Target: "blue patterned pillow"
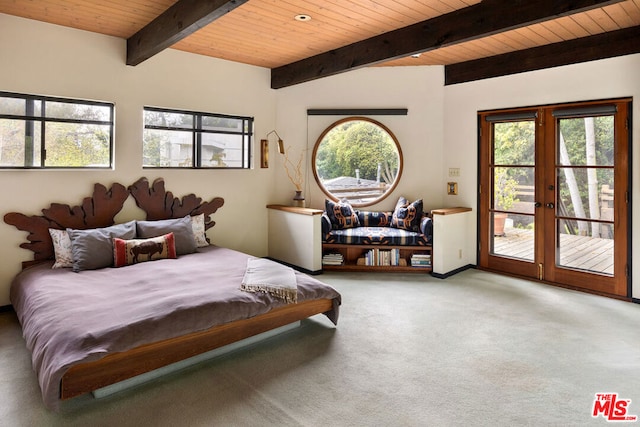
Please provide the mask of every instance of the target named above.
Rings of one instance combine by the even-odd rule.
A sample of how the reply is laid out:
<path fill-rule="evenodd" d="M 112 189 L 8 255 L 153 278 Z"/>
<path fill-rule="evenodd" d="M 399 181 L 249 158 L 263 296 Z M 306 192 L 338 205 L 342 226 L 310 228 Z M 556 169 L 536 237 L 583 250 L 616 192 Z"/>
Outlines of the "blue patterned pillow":
<path fill-rule="evenodd" d="M 389 227 L 391 223 L 392 216 L 392 212 L 366 211 L 361 210 L 357 212 L 360 226 L 367 227 Z"/>
<path fill-rule="evenodd" d="M 328 217 L 329 217 L 333 229 L 344 229 L 358 227 L 360 226 L 357 213 L 353 208 L 348 201 L 336 202 L 329 200 L 325 200 L 325 209 Z"/>
<path fill-rule="evenodd" d="M 419 232 L 420 224 L 423 214 L 423 202 L 421 198 L 411 203 L 408 202 L 407 199 L 401 196 L 397 203 L 392 216 L 391 227 L 393 227 L 410 231 Z"/>

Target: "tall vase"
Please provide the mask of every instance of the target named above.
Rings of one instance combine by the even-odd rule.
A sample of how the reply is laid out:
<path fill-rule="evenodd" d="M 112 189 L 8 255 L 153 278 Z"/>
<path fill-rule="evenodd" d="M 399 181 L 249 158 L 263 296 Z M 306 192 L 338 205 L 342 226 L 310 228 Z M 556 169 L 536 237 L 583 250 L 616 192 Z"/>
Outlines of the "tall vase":
<path fill-rule="evenodd" d="M 296 190 L 293 199 L 293 206 L 298 207 L 305 207 L 305 199 L 301 191 Z"/>

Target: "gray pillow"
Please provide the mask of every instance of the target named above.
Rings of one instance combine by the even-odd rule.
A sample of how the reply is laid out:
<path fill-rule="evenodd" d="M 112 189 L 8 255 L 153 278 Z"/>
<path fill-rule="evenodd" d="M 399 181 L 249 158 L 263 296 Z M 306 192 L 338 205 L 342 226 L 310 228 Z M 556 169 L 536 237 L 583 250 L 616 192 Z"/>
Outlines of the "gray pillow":
<path fill-rule="evenodd" d="M 78 272 L 84 270 L 89 270 L 109 267 L 113 265 L 113 248 L 112 239 L 117 237 L 123 239 L 132 239 L 136 237 L 136 220 L 125 223 L 103 228 L 89 229 L 84 230 L 76 229 L 66 229 L 71 241 L 73 260 L 73 271 Z"/>
<path fill-rule="evenodd" d="M 188 215 L 182 218 L 152 221 L 137 221 L 137 234 L 138 238 L 148 238 L 161 236 L 173 231 L 174 235 L 176 251 L 177 255 L 181 255 L 196 252 L 197 247 L 193 232 L 193 228 L 191 222 L 191 217 Z"/>

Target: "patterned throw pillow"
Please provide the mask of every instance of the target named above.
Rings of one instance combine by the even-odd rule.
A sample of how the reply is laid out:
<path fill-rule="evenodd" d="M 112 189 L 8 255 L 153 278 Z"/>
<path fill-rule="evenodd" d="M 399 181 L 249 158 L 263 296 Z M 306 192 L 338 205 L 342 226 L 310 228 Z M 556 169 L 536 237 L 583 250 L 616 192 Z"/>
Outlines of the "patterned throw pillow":
<path fill-rule="evenodd" d="M 334 202 L 330 200 L 325 200 L 325 210 L 331 222 L 333 229 L 343 229 L 359 227 L 359 221 L 357 213 L 349 203 L 348 201 Z"/>
<path fill-rule="evenodd" d="M 69 268 L 73 267 L 72 247 L 70 238 L 66 230 L 53 229 L 49 229 L 49 232 L 52 239 L 54 249 L 55 261 L 52 267 L 53 269 L 62 268 Z"/>
<path fill-rule="evenodd" d="M 170 258 L 175 260 L 176 256 L 175 241 L 173 233 L 169 233 L 162 236 L 146 239 L 140 239 L 126 240 L 118 238 L 113 238 L 114 267 L 120 267 L 153 260 Z"/>
<path fill-rule="evenodd" d="M 367 211 L 359 210 L 358 213 L 359 222 L 361 226 L 366 227 L 389 227 L 391 222 L 393 212 L 375 211 Z"/>
<path fill-rule="evenodd" d="M 210 245 L 206 238 L 206 231 L 205 227 L 204 214 L 199 214 L 191 217 L 192 227 L 195 240 L 197 247 L 205 247 Z"/>
<path fill-rule="evenodd" d="M 401 196 L 397 203 L 392 216 L 391 227 L 393 227 L 410 231 L 419 232 L 419 228 L 423 212 L 423 202 L 421 198 L 411 203 L 408 202 L 407 199 Z"/>

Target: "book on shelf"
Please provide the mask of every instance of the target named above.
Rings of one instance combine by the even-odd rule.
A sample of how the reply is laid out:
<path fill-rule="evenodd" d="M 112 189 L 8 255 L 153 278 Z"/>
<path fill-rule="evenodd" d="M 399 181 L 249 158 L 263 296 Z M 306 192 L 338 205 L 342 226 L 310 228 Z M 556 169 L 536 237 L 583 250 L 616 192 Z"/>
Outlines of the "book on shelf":
<path fill-rule="evenodd" d="M 424 254 L 416 253 L 411 256 L 410 262 L 412 267 L 431 267 L 431 255 L 429 254 Z"/>
<path fill-rule="evenodd" d="M 411 267 L 415 267 L 419 268 L 424 267 L 431 267 L 431 263 L 423 262 L 425 263 L 419 262 L 413 262 L 412 260 L 411 265 Z"/>
<path fill-rule="evenodd" d="M 322 262 L 323 265 L 342 265 L 344 262 L 344 258 L 342 254 L 338 253 L 328 253 L 323 255 Z"/>
<path fill-rule="evenodd" d="M 390 249 L 373 248 L 364 253 L 362 258 L 363 260 L 361 265 L 372 266 L 406 266 L 406 260 L 400 257 L 400 249 L 396 248 Z"/>

